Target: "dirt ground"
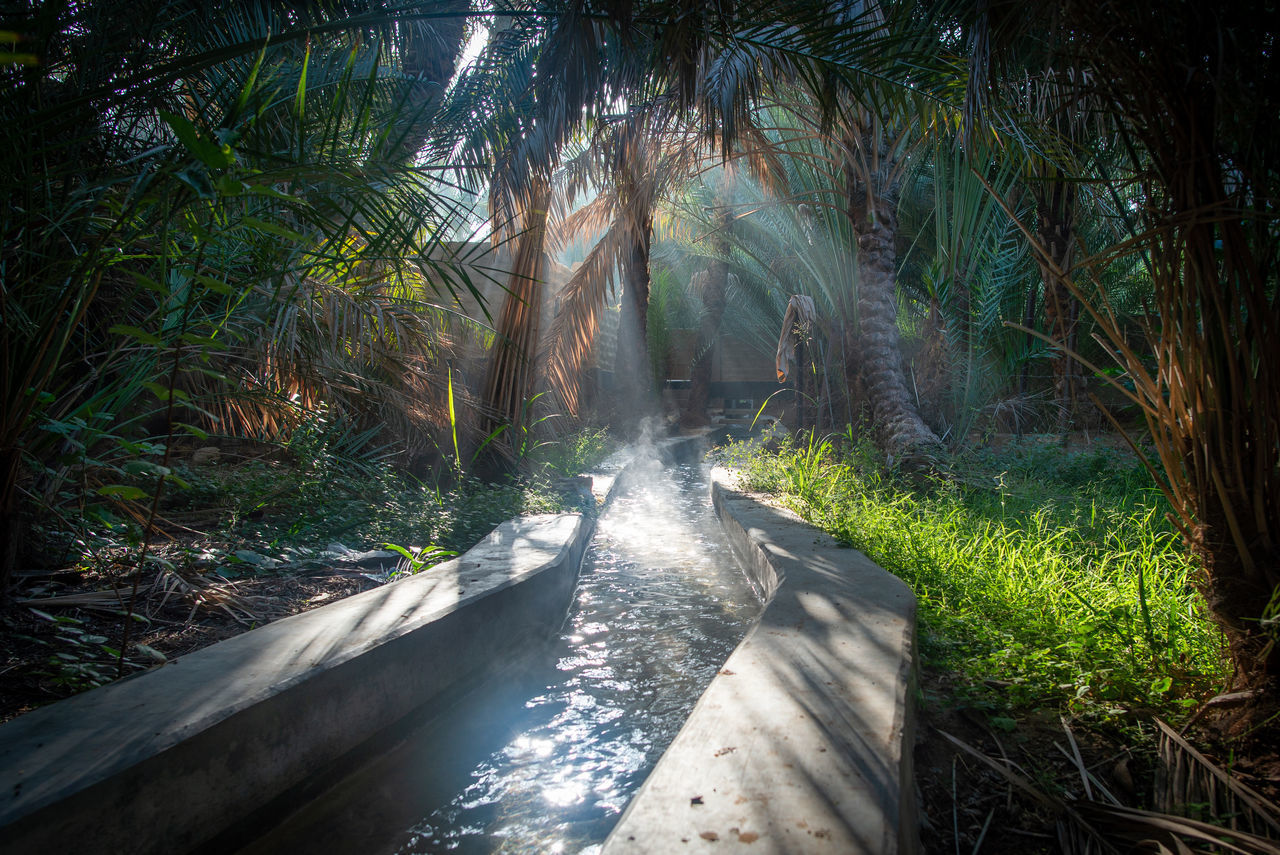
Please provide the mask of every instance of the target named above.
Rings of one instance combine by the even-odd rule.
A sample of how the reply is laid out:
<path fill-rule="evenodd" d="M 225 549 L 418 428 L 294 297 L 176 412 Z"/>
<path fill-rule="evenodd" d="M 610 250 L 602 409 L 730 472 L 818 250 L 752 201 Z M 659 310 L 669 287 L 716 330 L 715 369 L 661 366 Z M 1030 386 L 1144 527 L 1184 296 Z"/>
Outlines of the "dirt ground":
<path fill-rule="evenodd" d="M 1054 813 L 1040 806 L 985 763 L 957 746 L 948 735 L 992 758 L 1011 761 L 1029 778 L 1068 797 L 1079 795 L 1079 774 L 1074 763 L 1060 749 L 1070 746 L 1061 719 L 1049 713 L 1019 720 L 1013 731 L 996 732 L 981 714 L 947 704 L 951 676 L 926 672 L 921 675 L 924 702 L 919 705 L 914 760 L 922 843 L 926 853 L 982 852 L 1039 854 L 1059 852 Z M 1118 793 L 1133 798 L 1135 759 L 1126 747 L 1075 726 L 1072 730 L 1086 765 Z"/>
<path fill-rule="evenodd" d="M 125 624 L 120 616 L 133 591 L 131 584 L 113 592 L 107 579 L 67 572 L 27 574 L 20 581 L 15 600 L 0 613 L 0 721 L 6 721 L 25 712 L 115 678 L 120 669 L 114 651 L 119 649 Z M 131 654 L 122 672 L 128 676 L 278 619 L 312 609 L 377 586 L 379 582 L 359 569 L 320 568 L 289 575 L 266 575 L 234 580 L 188 578 L 160 574 L 140 583 L 134 612 L 147 618 L 130 627 Z"/>
<path fill-rule="evenodd" d="M 998 732 L 982 714 L 947 703 L 954 695 L 951 676 L 926 670 L 920 675 L 922 701 L 919 705 L 914 758 L 921 838 L 924 853 L 1052 853 L 1081 851 L 1078 841 L 1066 849 L 1060 840 L 1059 814 L 953 741 L 957 740 L 993 761 L 1010 766 L 1032 789 L 1067 803 L 1085 797 L 1080 763 L 1091 775 L 1092 798 L 1104 800 L 1099 788 L 1104 788 L 1126 807 L 1150 809 L 1157 800 L 1160 761 L 1154 738 L 1135 738 L 1136 729 L 1109 725 L 1100 729 L 1070 722 L 1047 710 L 1018 718 L 1011 730 Z M 1274 822 L 1280 819 L 1280 745 L 1270 735 L 1244 741 L 1222 739 L 1232 726 L 1230 716 L 1205 716 L 1186 737 L 1209 761 L 1260 796 Z M 1121 851 L 1150 852 L 1175 850 L 1154 849 L 1125 838 L 1126 829 L 1097 825 Z M 1210 826 L 1221 826 L 1231 821 L 1230 815 L 1201 813 Z M 1178 788 L 1196 774 L 1184 772 L 1165 781 L 1165 787 Z M 1198 794 L 1181 803 L 1192 813 L 1206 809 Z M 1193 847 L 1182 851 L 1231 851 Z M 1273 848 L 1247 851 L 1280 852 L 1280 843 Z M 1080 764 L 1071 755 L 1078 749 Z M 1144 722 L 1149 735 L 1154 725 Z"/>

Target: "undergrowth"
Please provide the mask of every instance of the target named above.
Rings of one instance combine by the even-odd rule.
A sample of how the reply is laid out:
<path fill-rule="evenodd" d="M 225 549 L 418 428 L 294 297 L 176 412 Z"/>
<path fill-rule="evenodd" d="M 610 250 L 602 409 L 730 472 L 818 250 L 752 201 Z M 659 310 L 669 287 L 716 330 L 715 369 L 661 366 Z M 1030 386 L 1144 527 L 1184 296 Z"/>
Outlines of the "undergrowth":
<path fill-rule="evenodd" d="M 604 430 L 586 430 L 546 445 L 541 451 L 547 460 L 531 460 L 523 473 L 492 483 L 458 471 L 439 484 L 424 483 L 403 472 L 380 450 L 351 442 L 348 432 L 319 430 L 299 438 L 272 454 L 239 454 L 229 450 L 203 459 L 189 450 L 176 453 L 170 467 L 180 486 L 165 493 L 157 528 L 167 534 L 155 548 L 167 560 L 232 579 L 287 569 L 291 563 L 317 555 L 336 543 L 356 551 L 379 548 L 385 544 L 414 549 L 430 547 L 441 557 L 468 549 L 501 522 L 520 514 L 582 510 L 583 498 L 558 488 L 555 479 L 588 469 L 608 453 L 612 442 Z M 117 561 L 138 547 L 142 506 L 132 508 L 115 496 L 87 507 L 88 512 L 55 514 L 34 527 L 36 538 L 55 559 L 92 569 L 98 564 Z"/>
<path fill-rule="evenodd" d="M 966 453 L 952 461 L 950 473 L 925 485 L 908 484 L 883 471 L 873 447 L 827 438 L 787 439 L 769 451 L 749 442 L 728 447 L 725 462 L 741 471 L 748 489 L 775 494 L 795 512 L 862 552 L 909 584 L 918 596 L 921 652 L 926 665 L 965 676 L 961 701 L 989 711 L 996 726 L 1014 724 L 1008 716 L 1030 708 L 1058 708 L 1084 718 L 1113 718 L 1146 711 L 1173 717 L 1198 703 L 1224 679 L 1221 634 L 1208 622 L 1191 583 L 1195 569 L 1165 516 L 1165 502 L 1138 460 L 1106 448 L 1070 453 L 1058 447 L 1038 446 Z"/>

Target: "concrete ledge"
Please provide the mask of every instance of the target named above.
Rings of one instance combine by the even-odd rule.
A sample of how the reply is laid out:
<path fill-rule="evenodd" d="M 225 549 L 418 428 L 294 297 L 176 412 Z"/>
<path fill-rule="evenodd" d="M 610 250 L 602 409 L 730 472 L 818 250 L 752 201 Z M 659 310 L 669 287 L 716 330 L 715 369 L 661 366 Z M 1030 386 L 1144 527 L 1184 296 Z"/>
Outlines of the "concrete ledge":
<path fill-rule="evenodd" d="M 605 844 L 604 854 L 744 851 L 754 853 L 914 853 L 919 849 L 912 769 L 915 598 L 906 586 L 855 550 L 845 548 L 784 510 L 770 507 L 730 488 L 731 474 L 717 469 L 713 474 L 713 502 L 737 554 L 770 601 L 759 622 L 723 666 Z"/>
<path fill-rule="evenodd" d="M 423 573 L 272 624 L 183 657 L 154 671 L 59 702 L 0 725 L 0 853 L 175 853 L 195 849 L 257 808 L 470 675 L 519 652 L 558 627 L 570 603 L 582 555 L 593 526 L 578 514 L 533 516 L 504 523 L 467 554 Z"/>

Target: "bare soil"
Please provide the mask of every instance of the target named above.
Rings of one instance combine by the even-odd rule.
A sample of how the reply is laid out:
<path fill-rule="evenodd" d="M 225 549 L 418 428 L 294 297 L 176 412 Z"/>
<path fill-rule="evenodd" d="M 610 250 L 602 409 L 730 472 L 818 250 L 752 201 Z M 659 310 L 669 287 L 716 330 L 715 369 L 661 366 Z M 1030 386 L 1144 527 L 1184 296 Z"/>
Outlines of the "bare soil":
<path fill-rule="evenodd" d="M 914 760 L 923 849 L 927 853 L 981 852 L 1034 854 L 1059 852 L 1055 816 L 988 765 L 956 745 L 948 735 L 994 760 L 1012 762 L 1024 775 L 1055 794 L 1070 797 L 1078 796 L 1080 776 L 1075 764 L 1060 750 L 1070 745 L 1060 718 L 1046 711 L 1019 720 L 1011 731 L 996 731 L 981 713 L 951 705 L 953 675 L 926 672 L 921 675 L 924 702 L 919 705 Z M 1141 760 L 1122 744 L 1077 726 L 1071 728 L 1086 765 L 1116 793 L 1133 804 L 1146 795 L 1136 793 L 1134 781 L 1149 778 Z"/>
<path fill-rule="evenodd" d="M 106 648 L 120 649 L 125 622 L 121 617 L 132 593 L 132 584 L 112 588 L 111 580 L 88 574 L 57 572 L 23 576 L 16 597 L 0 615 L 0 722 L 115 678 L 120 670 L 117 659 Z M 377 580 L 352 569 L 320 568 L 297 574 L 256 576 L 239 580 L 209 579 L 158 574 L 140 583 L 133 611 L 147 619 L 134 622 L 130 630 L 130 656 L 123 669 L 125 676 L 152 667 L 281 618 L 309 610 L 379 585 Z M 137 652 L 136 643 L 156 653 Z M 36 610 L 58 619 L 58 623 L 38 614 Z M 72 605 L 78 597 L 88 604 Z"/>

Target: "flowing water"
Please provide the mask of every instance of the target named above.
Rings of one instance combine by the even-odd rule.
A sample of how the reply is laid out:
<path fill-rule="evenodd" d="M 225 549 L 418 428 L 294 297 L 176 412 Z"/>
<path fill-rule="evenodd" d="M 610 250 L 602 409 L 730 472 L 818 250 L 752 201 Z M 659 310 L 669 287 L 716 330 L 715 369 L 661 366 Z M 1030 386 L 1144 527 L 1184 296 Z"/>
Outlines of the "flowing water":
<path fill-rule="evenodd" d="M 252 853 L 288 851 L 370 853 L 576 853 L 597 851 L 632 796 L 677 733 L 701 693 L 763 608 L 732 556 L 710 507 L 705 469 L 690 465 L 665 469 L 653 463 L 642 480 L 613 499 L 602 514 L 585 558 L 575 600 L 559 638 L 464 696 L 452 711 L 419 727 L 402 742 L 323 795 L 245 851 Z"/>

